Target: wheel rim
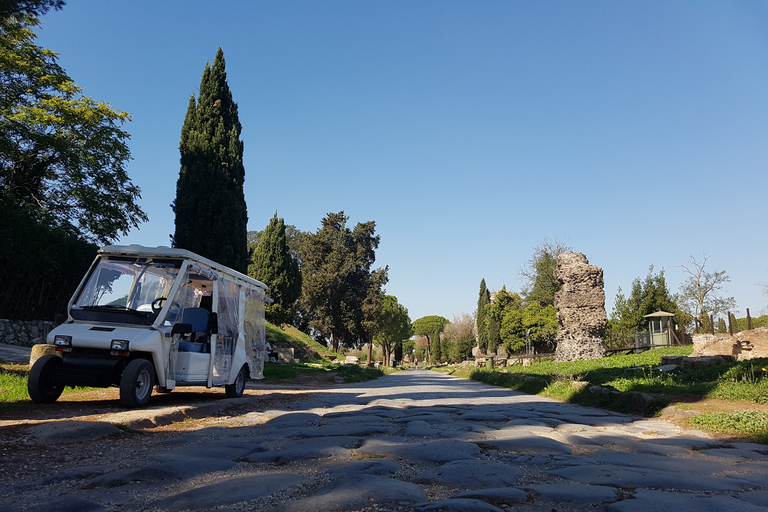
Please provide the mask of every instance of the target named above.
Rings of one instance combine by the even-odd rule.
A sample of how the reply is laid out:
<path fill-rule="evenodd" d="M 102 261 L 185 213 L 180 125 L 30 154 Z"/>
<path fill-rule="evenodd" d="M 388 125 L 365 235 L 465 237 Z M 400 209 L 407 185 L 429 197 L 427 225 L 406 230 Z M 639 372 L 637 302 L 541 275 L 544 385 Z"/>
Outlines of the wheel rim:
<path fill-rule="evenodd" d="M 141 401 L 146 398 L 151 390 L 150 383 L 151 385 L 151 378 L 149 372 L 145 370 L 139 373 L 135 384 L 136 388 L 136 395 L 137 399 Z"/>
<path fill-rule="evenodd" d="M 246 378 L 245 377 L 245 372 L 242 368 L 237 377 L 235 385 L 239 395 L 241 393 L 244 391 Z"/>

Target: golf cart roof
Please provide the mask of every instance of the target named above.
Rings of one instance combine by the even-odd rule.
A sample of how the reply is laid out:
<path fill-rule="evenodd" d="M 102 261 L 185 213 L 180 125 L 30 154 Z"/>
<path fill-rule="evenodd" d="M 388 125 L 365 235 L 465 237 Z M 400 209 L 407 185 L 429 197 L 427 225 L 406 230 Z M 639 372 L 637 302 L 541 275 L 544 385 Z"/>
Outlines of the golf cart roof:
<path fill-rule="evenodd" d="M 244 274 L 185 249 L 165 247 L 167 246 L 149 247 L 134 244 L 130 245 L 108 245 L 98 250 L 98 254 L 110 256 L 125 256 L 155 258 L 173 258 L 189 260 L 203 264 L 215 270 L 245 282 L 246 283 L 261 288 L 266 291 L 269 289 L 267 285 Z"/>

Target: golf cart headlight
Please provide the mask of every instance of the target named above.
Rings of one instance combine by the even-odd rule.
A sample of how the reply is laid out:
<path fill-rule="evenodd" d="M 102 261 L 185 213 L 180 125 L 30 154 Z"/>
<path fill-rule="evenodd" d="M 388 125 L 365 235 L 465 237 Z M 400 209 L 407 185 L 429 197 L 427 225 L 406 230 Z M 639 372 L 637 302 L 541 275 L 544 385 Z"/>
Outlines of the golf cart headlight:
<path fill-rule="evenodd" d="M 129 340 L 120 340 L 116 339 L 111 341 L 111 350 L 122 351 L 128 351 L 129 344 Z"/>
<path fill-rule="evenodd" d="M 54 340 L 54 345 L 60 347 L 70 347 L 72 344 L 72 338 L 71 336 L 63 335 L 55 335 Z"/>

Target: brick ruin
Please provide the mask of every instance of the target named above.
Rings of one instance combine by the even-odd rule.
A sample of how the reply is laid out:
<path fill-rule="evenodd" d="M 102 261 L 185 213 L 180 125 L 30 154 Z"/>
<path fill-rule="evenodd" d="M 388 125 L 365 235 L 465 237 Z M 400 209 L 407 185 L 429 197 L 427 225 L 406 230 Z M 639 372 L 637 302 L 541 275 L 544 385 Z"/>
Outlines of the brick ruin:
<path fill-rule="evenodd" d="M 569 361 L 594 359 L 604 357 L 605 353 L 603 339 L 607 322 L 604 291 L 603 270 L 599 267 L 590 264 L 584 254 L 569 252 L 558 255 L 555 276 L 562 288 L 555 294 L 555 306 L 557 310 L 558 329 L 556 337 L 556 361 Z"/>

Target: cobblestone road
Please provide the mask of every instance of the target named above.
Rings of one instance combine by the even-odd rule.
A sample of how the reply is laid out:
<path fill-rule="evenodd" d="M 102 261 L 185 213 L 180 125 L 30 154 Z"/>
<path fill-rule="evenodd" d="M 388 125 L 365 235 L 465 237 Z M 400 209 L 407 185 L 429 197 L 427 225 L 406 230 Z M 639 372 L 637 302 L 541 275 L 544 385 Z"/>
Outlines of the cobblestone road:
<path fill-rule="evenodd" d="M 172 434 L 116 433 L 87 443 L 95 462 L 72 458 L 73 463 L 45 466 L 37 477 L 18 479 L 5 467 L 0 496 L 0 511 L 234 510 L 295 512 L 302 511 L 443 511 L 558 510 L 654 511 L 658 510 L 735 511 L 763 510 L 768 504 L 768 446 L 745 443 L 719 443 L 701 433 L 682 431 L 666 421 L 627 416 L 526 395 L 428 371 L 404 371 L 365 384 L 349 384 L 315 392 L 286 406 L 229 417 L 201 429 Z M 43 455 L 55 460 L 54 453 L 67 454 L 85 442 L 55 445 L 55 438 L 48 437 Z M 104 458 L 115 441 L 133 447 L 133 457 Z M 26 442 L 34 442 L 34 427 L 27 427 Z"/>

